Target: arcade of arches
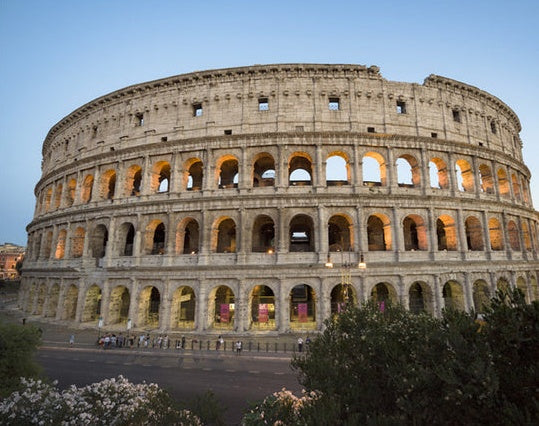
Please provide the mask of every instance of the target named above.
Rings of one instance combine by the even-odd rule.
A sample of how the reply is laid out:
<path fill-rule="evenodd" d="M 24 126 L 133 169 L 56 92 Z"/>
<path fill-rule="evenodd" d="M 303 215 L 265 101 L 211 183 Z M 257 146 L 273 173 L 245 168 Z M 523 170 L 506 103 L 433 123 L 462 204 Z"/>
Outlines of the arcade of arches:
<path fill-rule="evenodd" d="M 381 278 L 352 274 L 349 285 L 340 285 L 339 275 L 316 279 L 261 280 L 260 282 L 243 280 L 201 281 L 159 280 L 131 280 L 127 282 L 106 281 L 104 285 L 94 282 L 88 285 L 80 285 L 70 282 L 33 282 L 21 295 L 21 304 L 27 312 L 39 316 L 94 325 L 101 316 L 109 329 L 124 329 L 129 318 L 135 329 L 191 332 L 278 332 L 320 330 L 324 319 L 338 313 L 349 303 L 355 305 L 371 298 L 382 305 L 388 302 L 402 304 L 415 313 L 425 312 L 438 316 L 443 308 L 482 312 L 497 288 L 518 287 L 525 295 L 527 301 L 539 300 L 539 292 L 536 273 L 531 273 L 491 274 L 460 274 L 408 277 L 406 282 L 396 276 Z"/>

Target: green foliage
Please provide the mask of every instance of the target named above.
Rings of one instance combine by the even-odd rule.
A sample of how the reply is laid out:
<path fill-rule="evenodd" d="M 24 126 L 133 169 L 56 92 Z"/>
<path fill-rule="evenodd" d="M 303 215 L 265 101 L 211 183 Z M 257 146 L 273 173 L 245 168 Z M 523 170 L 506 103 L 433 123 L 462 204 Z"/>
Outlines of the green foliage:
<path fill-rule="evenodd" d="M 187 408 L 201 420 L 206 426 L 220 426 L 225 425 L 224 417 L 225 409 L 220 403 L 212 391 L 209 390 L 205 393 L 197 396 L 188 402 Z"/>
<path fill-rule="evenodd" d="M 522 297 L 516 292 L 497 296 L 485 318 L 486 324 L 481 331 L 472 314 L 450 310 L 445 311 L 439 320 L 425 314 L 415 315 L 399 306 L 386 306 L 383 313 L 375 303 L 368 303 L 357 309 L 351 309 L 327 322 L 325 331 L 312 342 L 310 351 L 294 359 L 292 364 L 299 374 L 301 383 L 309 390 L 318 390 L 322 396 L 308 409 L 312 412 L 332 412 L 333 419 L 326 419 L 326 424 L 519 424 L 533 423 L 539 420 L 537 394 L 539 353 L 538 304 L 526 305 Z"/>
<path fill-rule="evenodd" d="M 19 387 L 21 377 L 32 378 L 37 378 L 41 371 L 33 358 L 41 339 L 39 330 L 35 327 L 30 325 L 24 326 L 4 323 L 0 323 L 0 397 L 6 396 Z"/>

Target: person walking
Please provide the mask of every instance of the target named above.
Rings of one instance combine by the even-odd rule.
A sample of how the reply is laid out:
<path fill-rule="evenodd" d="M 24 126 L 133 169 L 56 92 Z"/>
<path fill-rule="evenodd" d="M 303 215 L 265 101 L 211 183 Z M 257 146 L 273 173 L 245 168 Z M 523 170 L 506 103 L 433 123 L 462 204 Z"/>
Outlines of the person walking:
<path fill-rule="evenodd" d="M 69 345 L 72 347 L 73 346 L 75 342 L 75 338 L 74 334 L 71 334 L 69 340 Z"/>
<path fill-rule="evenodd" d="M 298 347 L 298 351 L 301 352 L 303 351 L 303 340 L 301 336 L 300 336 L 297 341 Z"/>

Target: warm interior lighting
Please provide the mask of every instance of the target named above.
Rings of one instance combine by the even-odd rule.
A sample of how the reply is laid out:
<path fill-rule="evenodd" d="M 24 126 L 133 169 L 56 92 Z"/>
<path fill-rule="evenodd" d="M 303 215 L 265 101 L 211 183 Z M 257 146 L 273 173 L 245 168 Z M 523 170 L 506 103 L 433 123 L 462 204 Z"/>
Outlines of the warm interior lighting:
<path fill-rule="evenodd" d="M 358 264 L 358 268 L 363 270 L 366 269 L 367 266 L 365 261 L 364 258 L 363 254 L 360 254 L 360 260 Z"/>
<path fill-rule="evenodd" d="M 325 264 L 325 267 L 328 268 L 333 268 L 333 263 L 331 261 L 329 253 L 327 256 L 327 260 Z"/>
<path fill-rule="evenodd" d="M 269 254 L 273 254 L 274 253 L 273 248 L 272 250 L 271 248 L 267 250 L 268 255 Z"/>

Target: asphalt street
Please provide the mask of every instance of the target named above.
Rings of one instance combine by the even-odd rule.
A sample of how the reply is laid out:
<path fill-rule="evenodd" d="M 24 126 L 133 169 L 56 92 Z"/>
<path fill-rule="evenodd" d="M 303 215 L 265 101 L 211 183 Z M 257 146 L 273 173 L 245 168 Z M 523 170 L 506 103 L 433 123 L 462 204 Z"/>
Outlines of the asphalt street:
<path fill-rule="evenodd" d="M 136 383 L 144 382 L 157 384 L 168 391 L 178 401 L 190 401 L 198 394 L 211 390 L 225 408 L 226 422 L 231 425 L 239 424 L 243 413 L 252 403 L 261 400 L 266 396 L 285 387 L 298 395 L 302 391 L 294 372 L 290 369 L 290 357 L 237 354 L 218 352 L 148 352 L 114 349 L 105 350 L 101 349 L 72 348 L 46 346 L 38 349 L 37 360 L 48 377 L 58 381 L 59 387 L 63 389 L 73 384 L 81 386 L 121 375 Z"/>

